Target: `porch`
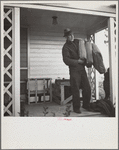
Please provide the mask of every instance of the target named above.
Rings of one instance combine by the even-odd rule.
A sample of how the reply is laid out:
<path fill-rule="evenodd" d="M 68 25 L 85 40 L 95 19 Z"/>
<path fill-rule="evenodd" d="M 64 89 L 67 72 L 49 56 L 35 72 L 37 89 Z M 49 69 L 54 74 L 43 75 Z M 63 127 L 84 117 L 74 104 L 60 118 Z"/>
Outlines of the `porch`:
<path fill-rule="evenodd" d="M 117 65 L 118 60 L 117 58 L 118 54 L 117 41 L 118 25 L 116 21 L 116 10 L 118 4 L 110 6 L 109 1 L 106 2 L 106 6 L 102 5 L 103 1 L 98 2 L 99 5 L 92 5 L 94 1 L 85 1 L 85 5 L 82 6 L 83 1 L 71 1 L 72 5 L 69 5 L 70 1 L 57 1 L 59 2 L 43 1 L 36 2 L 24 1 L 2 1 L 1 4 L 1 76 L 1 114 L 2 128 L 1 132 L 2 138 L 1 145 L 3 149 L 98 149 L 118 149 L 118 114 L 115 118 L 110 118 L 105 115 L 103 115 L 99 112 L 89 112 L 82 108 L 81 109 L 82 114 L 77 114 L 72 111 L 72 104 L 71 102 L 64 105 L 60 105 L 54 102 L 41 102 L 28 104 L 26 99 L 20 98 L 25 95 L 27 91 L 27 85 L 26 80 L 33 78 L 52 78 L 52 84 L 57 79 L 62 78 L 69 79 L 68 71 L 68 67 L 65 66 L 62 61 L 61 49 L 65 41 L 63 38 L 63 30 L 68 27 L 74 31 L 76 38 L 90 39 L 91 42 L 95 42 L 95 33 L 103 29 L 108 28 L 109 55 L 110 79 L 110 91 L 111 101 L 116 104 L 116 115 L 118 111 L 118 95 L 117 76 L 118 72 Z M 99 89 L 98 91 L 99 84 L 97 71 L 92 66 L 87 72 L 91 86 L 92 98 L 97 99 L 99 98 Z M 19 117 L 22 100 L 25 102 L 24 109 L 25 109 L 26 117 Z M 52 16 L 57 16 L 58 25 L 52 25 Z M 66 108 L 70 105 L 70 115 L 66 118 Z"/>
<path fill-rule="evenodd" d="M 78 113 L 73 112 L 72 105 L 72 103 L 67 104 L 63 106 L 60 105 L 54 102 L 48 103 L 50 102 L 44 102 L 46 103 L 41 103 L 35 104 L 35 103 L 30 105 L 26 104 L 25 105 L 25 112 L 26 114 L 24 115 L 29 115 L 26 117 L 108 117 L 107 115 L 103 114 L 100 113 L 102 112 L 91 112 L 90 110 L 90 112 L 81 107 L 81 114 L 76 114 Z M 71 110 L 70 115 L 68 116 L 66 116 L 66 108 L 69 106 L 71 106 L 69 110 Z M 45 109 L 43 108 L 47 108 L 46 113 L 48 114 L 45 114 Z"/>
<path fill-rule="evenodd" d="M 51 78 L 54 83 L 56 79 L 61 78 L 69 79 L 69 71 L 67 66 L 65 66 L 62 60 L 62 54 L 61 50 L 63 45 L 65 41 L 62 36 L 63 36 L 63 30 L 68 27 L 74 31 L 76 38 L 90 39 L 91 42 L 95 42 L 95 33 L 99 31 L 108 27 L 109 35 L 109 43 L 110 65 L 110 83 L 111 101 L 115 103 L 116 97 L 116 92 L 114 76 L 115 76 L 116 52 L 114 41 L 116 29 L 115 13 L 115 9 L 107 7 L 107 10 L 104 12 L 100 10 L 84 10 L 67 6 L 64 8 L 61 6 L 56 6 L 44 4 L 15 4 L 5 4 L 5 8 L 4 29 L 5 29 L 4 40 L 4 52 L 3 59 L 5 63 L 2 62 L 2 70 L 4 70 L 2 83 L 5 87 L 4 92 L 2 98 L 5 102 L 5 95 L 9 96 L 9 99 L 6 105 L 3 113 L 12 116 L 18 116 L 18 112 L 20 111 L 20 95 L 25 95 L 27 88 L 26 79 L 33 78 Z M 99 98 L 98 83 L 99 85 L 97 71 L 93 68 L 87 69 L 88 76 L 91 86 L 92 98 L 97 99 Z M 53 25 L 52 21 L 54 16 L 57 17 L 58 24 Z M 34 105 L 30 105 L 28 109 L 32 106 L 38 107 Z M 65 109 L 63 105 L 62 108 Z"/>

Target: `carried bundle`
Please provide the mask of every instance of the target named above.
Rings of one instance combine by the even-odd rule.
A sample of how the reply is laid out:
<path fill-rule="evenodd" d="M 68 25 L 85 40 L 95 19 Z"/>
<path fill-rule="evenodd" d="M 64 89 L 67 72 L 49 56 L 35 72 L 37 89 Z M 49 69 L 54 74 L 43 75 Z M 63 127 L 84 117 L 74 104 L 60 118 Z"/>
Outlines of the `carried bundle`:
<path fill-rule="evenodd" d="M 103 59 L 100 51 L 96 45 L 97 44 L 92 43 L 92 49 L 93 61 L 93 65 L 97 71 L 101 74 L 104 74 L 106 71 L 103 61 Z"/>
<path fill-rule="evenodd" d="M 97 107 L 99 107 L 101 112 L 104 114 L 108 115 L 110 117 L 115 117 L 115 109 L 113 103 L 109 100 L 103 99 L 105 100 L 99 100 L 97 103 Z"/>
<path fill-rule="evenodd" d="M 103 61 L 103 59 L 100 51 L 96 45 L 97 44 L 92 43 L 88 41 L 84 41 L 83 39 L 79 39 L 79 58 L 83 60 L 85 60 L 86 64 L 86 65 L 88 68 L 92 66 L 93 65 L 97 71 L 101 74 L 105 73 L 106 71 Z"/>
<path fill-rule="evenodd" d="M 95 111 L 97 112 L 101 112 L 101 113 L 106 115 L 110 117 L 115 117 L 115 108 L 113 104 L 110 100 L 102 99 L 100 100 L 95 101 L 97 102 L 90 103 L 90 108 Z"/>
<path fill-rule="evenodd" d="M 101 74 L 104 74 L 106 71 L 103 61 L 103 58 L 101 53 L 99 49 L 96 44 L 92 43 L 88 41 L 86 41 L 85 44 L 87 56 L 86 66 L 89 67 L 91 67 L 93 65 L 96 70 Z"/>
<path fill-rule="evenodd" d="M 85 43 L 83 39 L 79 39 L 79 58 L 83 60 L 86 60 L 87 58 L 86 50 L 85 45 Z"/>
<path fill-rule="evenodd" d="M 88 68 L 92 66 L 93 62 L 92 48 L 92 43 L 88 41 L 86 41 L 85 44 L 87 57 L 86 61 L 86 65 Z"/>
<path fill-rule="evenodd" d="M 83 60 L 85 60 L 86 64 L 86 65 L 88 68 L 92 66 L 93 62 L 92 49 L 92 44 L 89 42 L 84 41 L 83 39 L 79 39 L 79 58 Z"/>

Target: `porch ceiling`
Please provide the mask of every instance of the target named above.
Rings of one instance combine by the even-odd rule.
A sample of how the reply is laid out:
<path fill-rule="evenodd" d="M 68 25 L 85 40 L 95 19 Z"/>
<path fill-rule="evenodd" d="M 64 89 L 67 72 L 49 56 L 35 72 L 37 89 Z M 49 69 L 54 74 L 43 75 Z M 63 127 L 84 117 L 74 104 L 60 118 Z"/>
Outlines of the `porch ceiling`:
<path fill-rule="evenodd" d="M 21 25 L 31 26 L 35 26 L 41 28 L 45 27 L 51 29 L 49 28 L 53 28 L 52 22 L 52 18 L 53 16 L 57 16 L 58 17 L 57 19 L 58 23 L 55 27 L 55 29 L 57 25 L 57 29 L 61 32 L 67 27 L 72 29 L 73 30 L 77 30 L 82 33 L 85 34 L 91 34 L 96 32 L 102 29 L 107 27 L 107 23 L 108 17 L 98 16 L 82 14 L 74 13 L 63 12 L 55 11 L 43 10 L 35 9 L 25 8 L 21 8 Z"/>

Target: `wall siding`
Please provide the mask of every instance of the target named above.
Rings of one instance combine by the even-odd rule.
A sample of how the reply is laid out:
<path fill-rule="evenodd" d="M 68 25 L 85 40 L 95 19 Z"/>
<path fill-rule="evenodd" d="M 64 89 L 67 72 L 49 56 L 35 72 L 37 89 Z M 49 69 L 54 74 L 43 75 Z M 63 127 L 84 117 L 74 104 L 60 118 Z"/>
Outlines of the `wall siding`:
<path fill-rule="evenodd" d="M 62 59 L 62 48 L 65 42 L 65 40 L 63 37 L 62 33 L 59 33 L 51 31 L 45 32 L 38 30 L 38 28 L 30 28 L 30 44 L 29 65 L 30 63 L 29 70 L 30 68 L 29 74 L 30 78 L 41 78 L 45 77 L 52 78 L 53 80 L 53 81 L 58 78 L 62 78 L 69 79 L 69 70 L 68 66 L 65 65 Z"/>

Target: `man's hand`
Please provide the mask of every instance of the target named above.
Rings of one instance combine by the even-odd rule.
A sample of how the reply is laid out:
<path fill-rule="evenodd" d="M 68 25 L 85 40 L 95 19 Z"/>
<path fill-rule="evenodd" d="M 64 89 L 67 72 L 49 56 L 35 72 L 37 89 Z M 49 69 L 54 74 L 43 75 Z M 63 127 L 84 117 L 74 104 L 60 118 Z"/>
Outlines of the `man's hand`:
<path fill-rule="evenodd" d="M 79 59 L 78 60 L 79 65 L 80 64 L 84 64 L 85 60 Z"/>

